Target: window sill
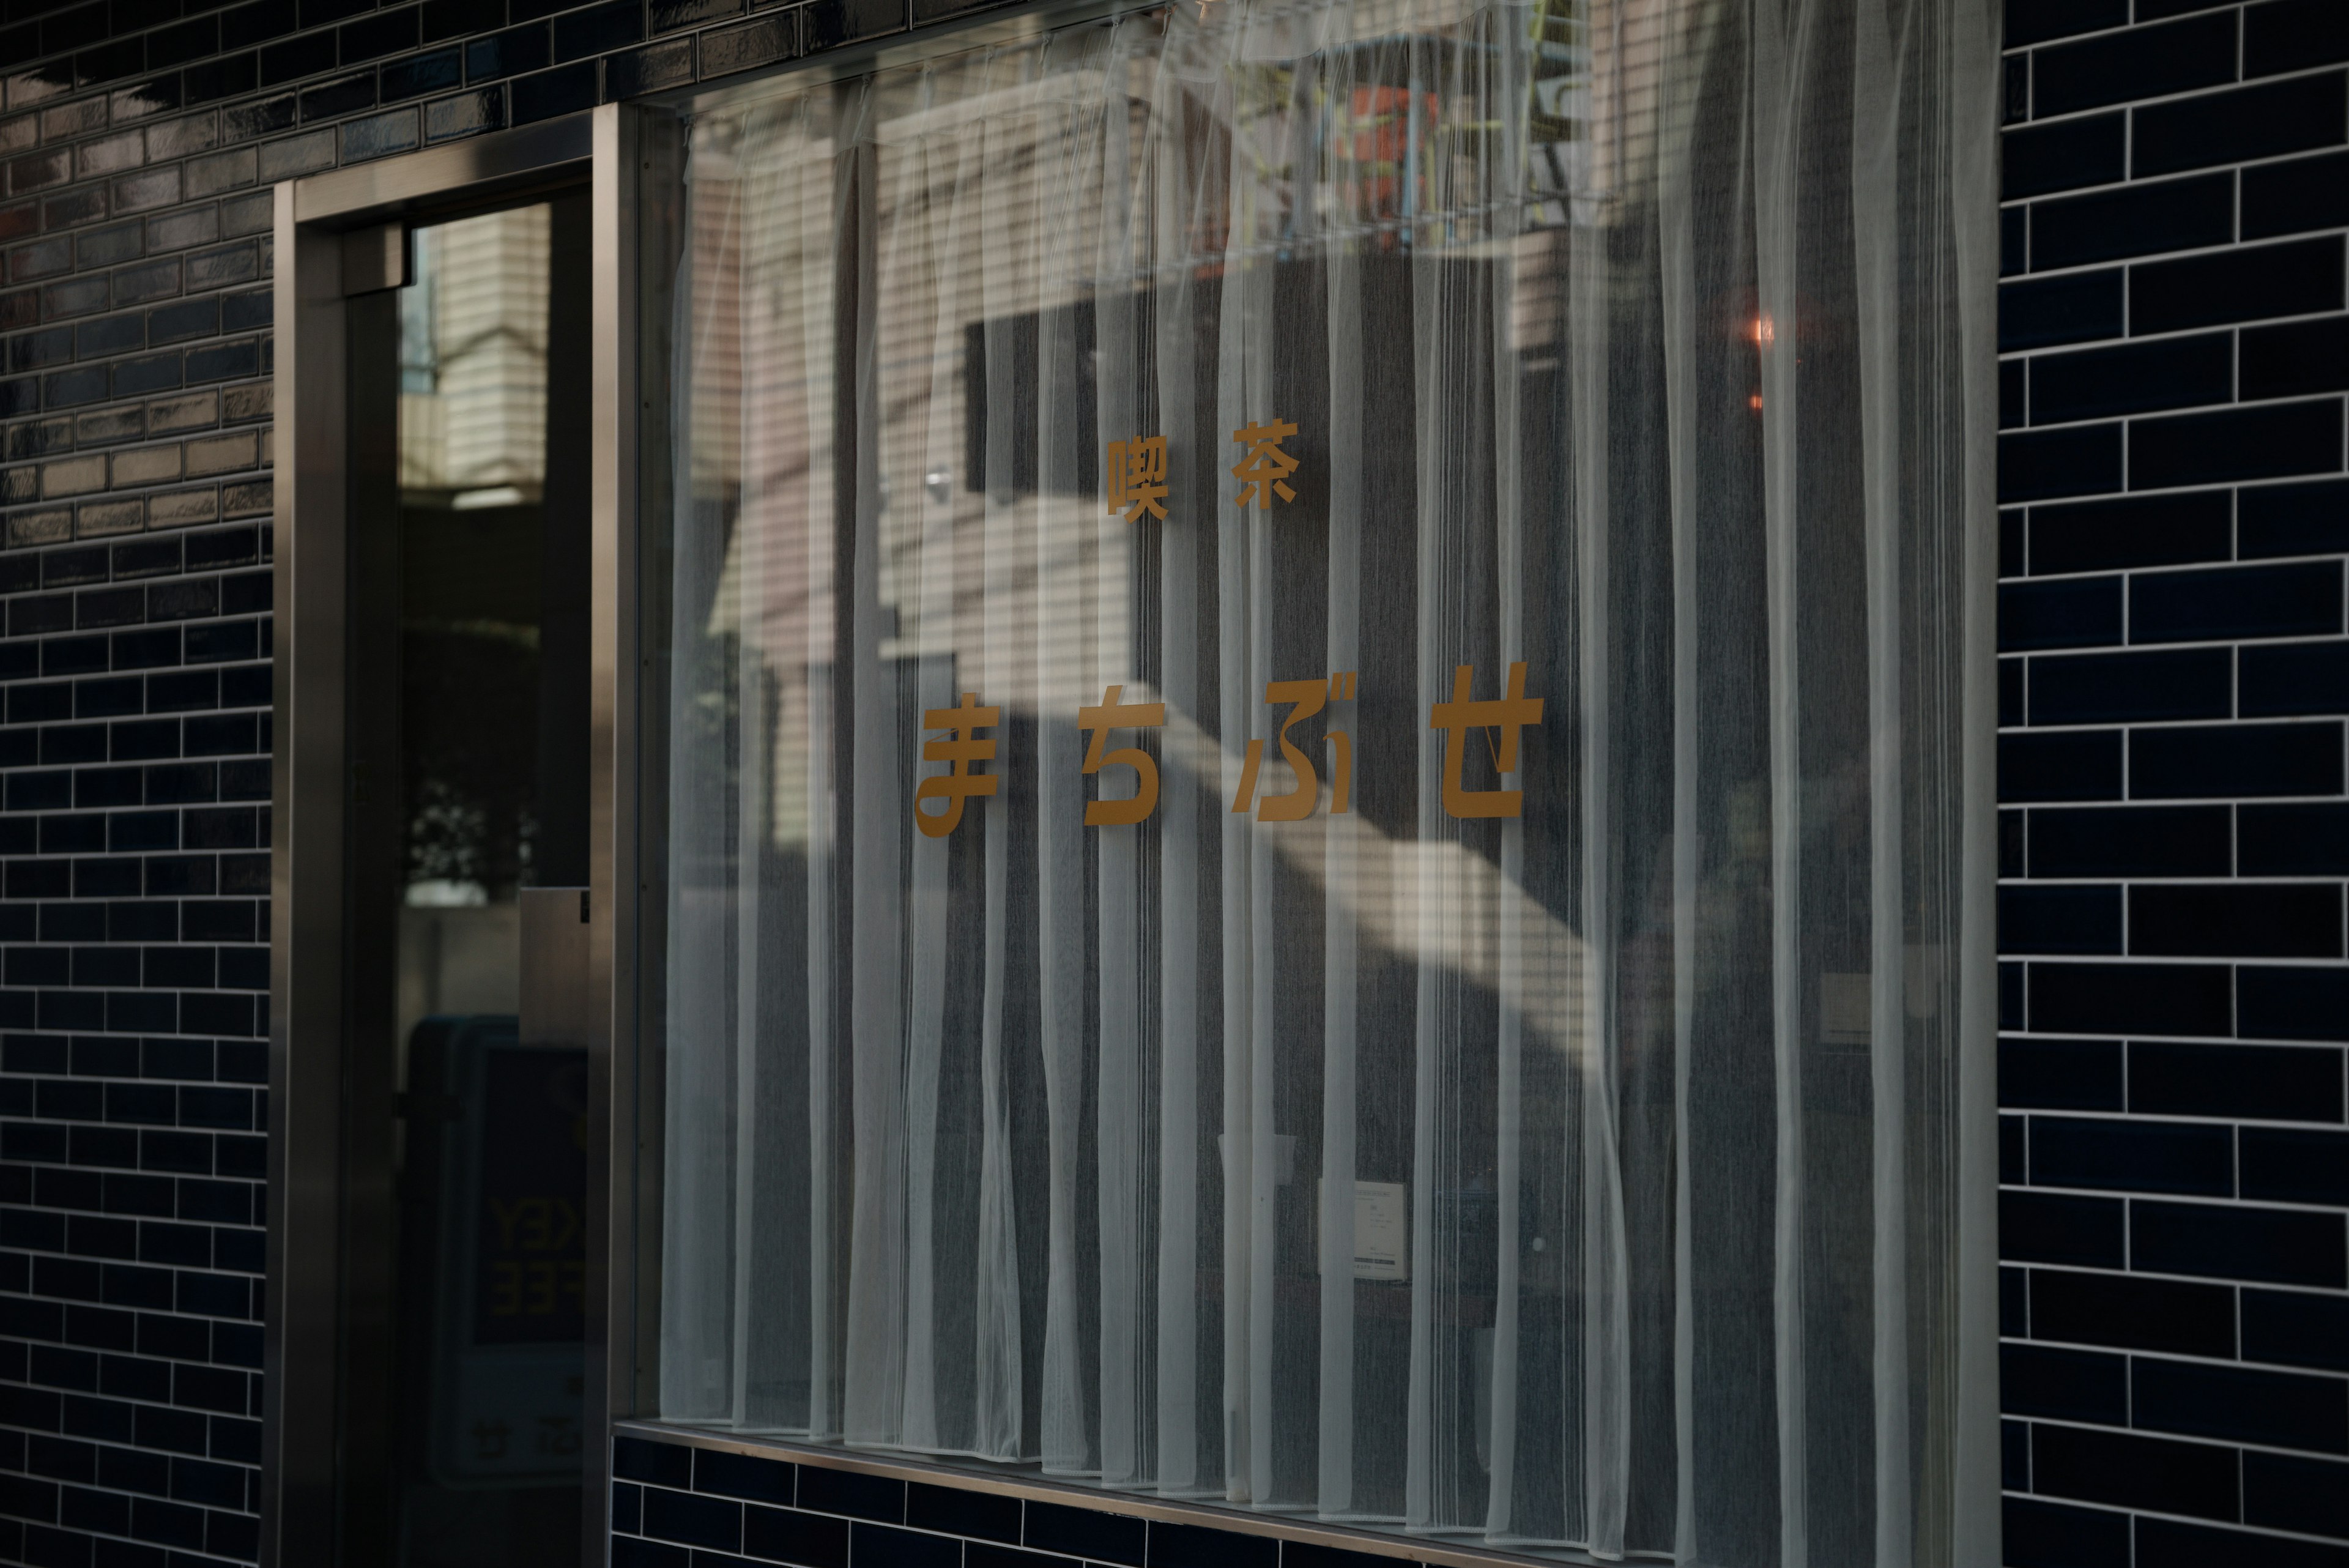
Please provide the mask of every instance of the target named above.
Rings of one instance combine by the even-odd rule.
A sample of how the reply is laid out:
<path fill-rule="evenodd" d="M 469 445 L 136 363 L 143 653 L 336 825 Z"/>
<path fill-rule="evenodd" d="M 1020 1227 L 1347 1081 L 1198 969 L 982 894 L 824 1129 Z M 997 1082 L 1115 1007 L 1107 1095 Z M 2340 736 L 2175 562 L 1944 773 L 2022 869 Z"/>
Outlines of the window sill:
<path fill-rule="evenodd" d="M 623 1419 L 615 1423 L 612 1434 L 887 1479 L 1067 1506 L 1112 1515 L 1310 1545 L 1441 1568 L 1487 1568 L 1498 1564 L 1596 1563 L 1599 1560 L 1575 1550 L 1517 1552 L 1439 1537 L 1380 1532 L 1190 1500 L 1163 1500 L 1045 1478 L 1030 1466 L 1005 1465 L 982 1469 L 944 1464 L 881 1450 L 857 1449 L 667 1421 Z M 1032 1551 L 1051 1550 L 1036 1542 L 1006 1542 Z M 1163 1562 L 1154 1551 L 1147 1555 L 1153 1565 Z M 871 1521 L 897 1526 L 903 1519 Z"/>

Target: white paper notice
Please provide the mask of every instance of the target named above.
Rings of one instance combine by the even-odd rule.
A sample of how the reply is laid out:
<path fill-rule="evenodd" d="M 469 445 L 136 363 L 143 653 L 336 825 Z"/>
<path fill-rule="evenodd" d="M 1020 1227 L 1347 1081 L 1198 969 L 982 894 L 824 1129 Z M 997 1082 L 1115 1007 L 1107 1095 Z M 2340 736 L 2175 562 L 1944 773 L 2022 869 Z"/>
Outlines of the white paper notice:
<path fill-rule="evenodd" d="M 1355 1184 L 1353 1275 L 1357 1280 L 1402 1281 L 1409 1278 L 1409 1218 L 1408 1184 L 1357 1180 Z"/>

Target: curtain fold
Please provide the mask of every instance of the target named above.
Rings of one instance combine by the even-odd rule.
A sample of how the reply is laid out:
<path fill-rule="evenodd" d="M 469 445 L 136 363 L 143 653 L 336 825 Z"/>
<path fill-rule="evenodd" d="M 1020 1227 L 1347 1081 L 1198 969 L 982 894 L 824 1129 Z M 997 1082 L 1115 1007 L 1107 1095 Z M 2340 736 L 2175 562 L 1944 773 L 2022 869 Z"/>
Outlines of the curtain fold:
<path fill-rule="evenodd" d="M 1571 1555 L 1770 1566 L 1995 1561 L 1988 777 L 1989 317 L 1996 18 L 1987 0 L 1190 0 L 1064 26 L 1015 26 L 858 78 L 778 83 L 693 118 L 677 276 L 660 1413 L 668 1419 L 1036 1468 L 1109 1488 Z"/>

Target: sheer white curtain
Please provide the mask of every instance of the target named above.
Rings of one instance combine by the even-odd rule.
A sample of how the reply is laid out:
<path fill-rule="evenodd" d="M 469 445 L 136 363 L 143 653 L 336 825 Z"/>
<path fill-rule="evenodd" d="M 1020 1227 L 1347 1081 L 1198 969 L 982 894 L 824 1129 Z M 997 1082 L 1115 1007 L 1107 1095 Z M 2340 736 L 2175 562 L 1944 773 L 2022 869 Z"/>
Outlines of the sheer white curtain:
<path fill-rule="evenodd" d="M 818 1440 L 1011 1461 L 1110 1487 L 1525 1547 L 1742 1565 L 1996 1562 L 1989 556 L 1995 10 L 1983 0 L 1189 0 L 988 42 L 850 81 L 791 81 L 694 120 L 678 299 L 661 1414 Z"/>

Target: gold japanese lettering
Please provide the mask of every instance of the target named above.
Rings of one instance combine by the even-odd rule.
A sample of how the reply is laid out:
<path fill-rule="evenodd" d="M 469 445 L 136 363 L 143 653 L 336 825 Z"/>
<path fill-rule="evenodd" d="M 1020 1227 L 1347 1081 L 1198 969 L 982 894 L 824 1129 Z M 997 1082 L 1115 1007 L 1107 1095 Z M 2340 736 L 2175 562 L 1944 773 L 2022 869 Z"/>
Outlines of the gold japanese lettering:
<path fill-rule="evenodd" d="M 1275 736 L 1294 777 L 1294 787 L 1286 793 L 1257 798 L 1256 789 L 1264 753 L 1263 740 L 1248 741 L 1240 780 L 1231 812 L 1243 815 L 1254 805 L 1259 821 L 1295 821 L 1309 818 L 1319 797 L 1319 776 L 1309 757 L 1288 737 L 1291 726 L 1319 712 L 1328 701 L 1351 701 L 1355 694 L 1356 672 L 1345 671 L 1326 678 L 1268 682 L 1265 691 L 1268 705 L 1290 704 L 1290 710 Z M 1333 752 L 1331 815 L 1350 811 L 1352 763 L 1350 737 L 1344 731 L 1332 730 L 1325 736 Z"/>
<path fill-rule="evenodd" d="M 998 777 L 967 771 L 972 763 L 993 761 L 997 753 L 997 740 L 974 738 L 974 731 L 999 724 L 1000 708 L 978 705 L 977 692 L 964 692 L 957 708 L 924 711 L 925 729 L 949 731 L 954 738 L 926 742 L 922 749 L 924 761 L 948 763 L 947 774 L 921 778 L 916 784 L 914 810 L 918 829 L 926 836 L 937 838 L 951 833 L 960 823 L 968 796 L 993 797 L 998 791 Z M 936 812 L 924 809 L 923 801 L 944 800 L 945 809 Z"/>
<path fill-rule="evenodd" d="M 1137 746 L 1104 752 L 1105 742 L 1112 729 L 1159 727 L 1165 722 L 1165 703 L 1122 703 L 1123 685 L 1109 685 L 1101 705 L 1080 707 L 1078 726 L 1092 732 L 1081 772 L 1093 775 L 1106 766 L 1127 766 L 1134 769 L 1138 780 L 1136 794 L 1127 799 L 1095 799 L 1085 804 L 1084 823 L 1087 826 L 1129 825 L 1144 821 L 1154 808 L 1160 791 L 1156 762 Z"/>
<path fill-rule="evenodd" d="M 1284 503 L 1295 501 L 1297 494 L 1286 480 L 1299 466 L 1299 461 L 1280 450 L 1280 441 L 1298 433 L 1297 424 L 1277 419 L 1264 423 L 1252 422 L 1233 432 L 1233 440 L 1248 447 L 1247 454 L 1229 472 L 1244 482 L 1237 502 L 1244 510 L 1253 500 L 1260 510 L 1269 510 L 1275 493 Z"/>
<path fill-rule="evenodd" d="M 1454 818 L 1516 818 L 1522 815 L 1522 789 L 1467 790 L 1462 783 L 1467 730 L 1497 726 L 1502 734 L 1495 752 L 1495 772 L 1504 775 L 1516 772 L 1520 729 L 1541 722 L 1544 700 L 1525 697 L 1526 662 L 1511 663 L 1504 696 L 1497 700 L 1471 701 L 1473 666 L 1456 666 L 1452 700 L 1433 704 L 1430 728 L 1448 731 L 1441 792 L 1444 810 Z"/>
<path fill-rule="evenodd" d="M 1138 523 L 1145 512 L 1164 521 L 1167 515 L 1164 502 L 1168 493 L 1166 441 L 1164 435 L 1109 442 L 1105 465 L 1108 514 L 1123 514 L 1127 521 Z"/>

